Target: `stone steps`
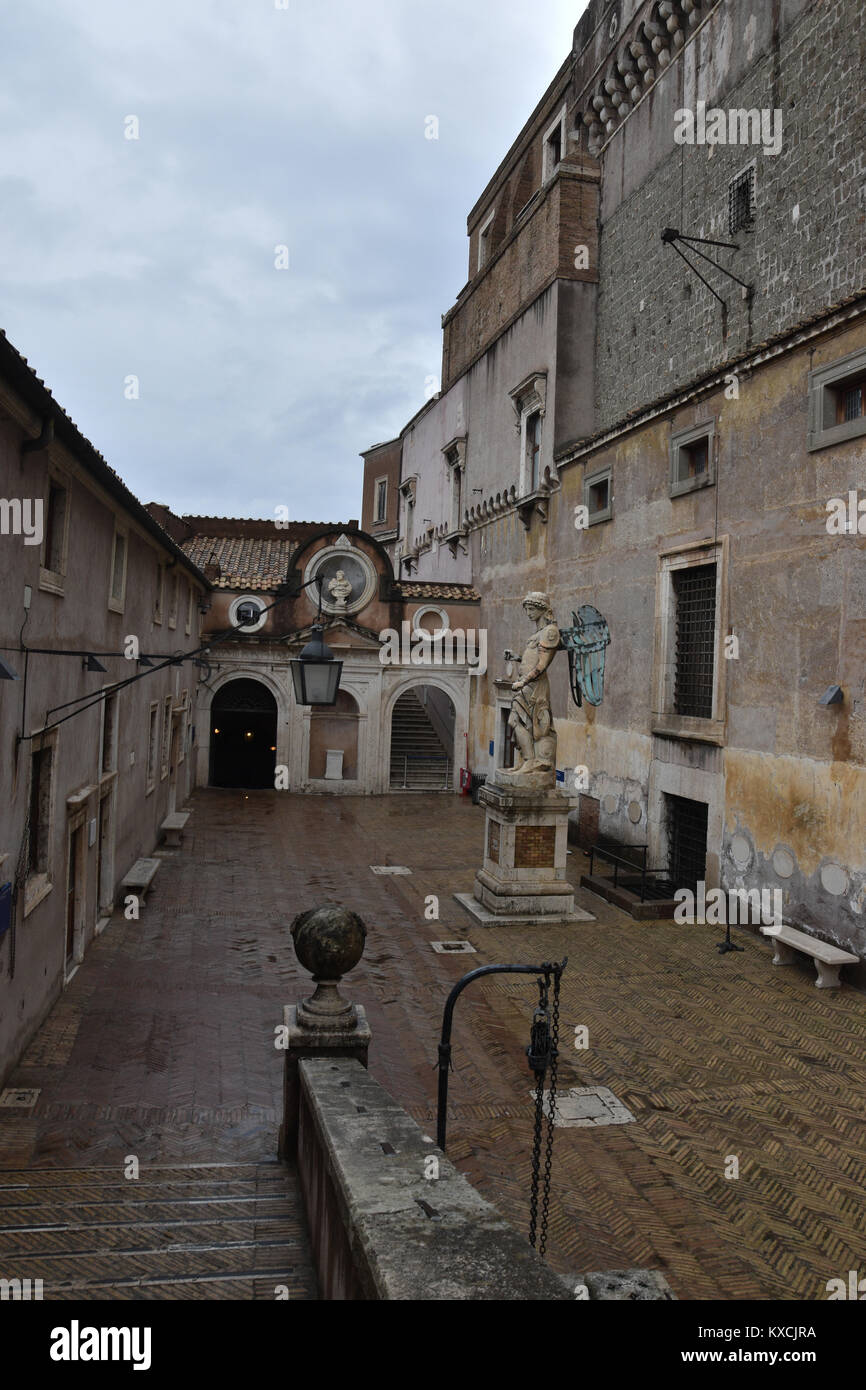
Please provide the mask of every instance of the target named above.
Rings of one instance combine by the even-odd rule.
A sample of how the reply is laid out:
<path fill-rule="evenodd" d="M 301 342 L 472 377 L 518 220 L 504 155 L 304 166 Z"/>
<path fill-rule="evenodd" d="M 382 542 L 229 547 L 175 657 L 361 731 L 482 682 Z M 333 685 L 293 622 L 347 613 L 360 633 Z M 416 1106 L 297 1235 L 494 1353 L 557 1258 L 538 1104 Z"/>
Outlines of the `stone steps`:
<path fill-rule="evenodd" d="M 274 1298 L 283 1286 L 293 1299 L 316 1298 L 303 1206 L 293 1170 L 275 1162 L 263 1164 L 141 1168 L 140 1178 L 126 1180 L 120 1168 L 0 1170 L 0 1270 L 6 1279 L 43 1280 L 43 1299 L 86 1298 Z"/>

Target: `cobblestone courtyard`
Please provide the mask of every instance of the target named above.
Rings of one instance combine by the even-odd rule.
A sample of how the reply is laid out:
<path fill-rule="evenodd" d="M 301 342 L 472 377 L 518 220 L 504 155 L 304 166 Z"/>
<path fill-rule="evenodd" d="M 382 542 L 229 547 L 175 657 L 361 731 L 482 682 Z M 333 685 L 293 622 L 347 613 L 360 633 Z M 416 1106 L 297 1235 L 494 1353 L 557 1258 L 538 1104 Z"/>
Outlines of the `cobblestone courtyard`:
<path fill-rule="evenodd" d="M 452 797 L 321 798 L 199 790 L 182 851 L 168 851 L 139 922 L 114 914 L 8 1084 L 40 1089 L 33 1110 L 0 1110 L 0 1169 L 119 1168 L 130 1153 L 146 1165 L 226 1164 L 230 1181 L 263 1174 L 276 1149 L 282 1056 L 272 1045 L 282 1006 L 310 989 L 295 960 L 287 928 L 296 912 L 331 899 L 360 911 L 368 927 L 367 953 L 343 989 L 366 1007 L 373 1032 L 370 1069 L 430 1134 L 435 1123 L 436 1049 L 444 999 L 454 981 L 478 964 L 569 957 L 562 993 L 560 1088 L 605 1086 L 635 1117 L 634 1123 L 557 1129 L 548 1259 L 563 1273 L 640 1266 L 662 1270 L 680 1299 L 825 1298 L 827 1281 L 866 1267 L 862 1194 L 866 1177 L 866 1020 L 861 992 L 815 990 L 811 968 L 772 969 L 768 942 L 749 936 L 744 954 L 718 956 L 719 928 L 637 922 L 582 890 L 576 901 L 597 919 L 568 927 L 485 929 L 473 924 L 451 894 L 471 890 L 483 839 L 483 810 Z M 456 1007 L 448 1155 L 520 1230 L 527 1230 L 532 1106 L 525 1054 L 535 990 L 531 978 L 497 977 L 471 985 Z M 437 955 L 431 940 L 470 939 L 477 955 Z M 375 875 L 370 865 L 406 865 L 411 875 Z M 424 920 L 425 897 L 439 897 L 440 921 Z M 569 861 L 576 884 L 585 860 L 576 848 Z M 573 1046 L 579 1026 L 588 1029 L 588 1049 Z M 739 1160 L 739 1177 L 725 1177 L 732 1156 Z"/>

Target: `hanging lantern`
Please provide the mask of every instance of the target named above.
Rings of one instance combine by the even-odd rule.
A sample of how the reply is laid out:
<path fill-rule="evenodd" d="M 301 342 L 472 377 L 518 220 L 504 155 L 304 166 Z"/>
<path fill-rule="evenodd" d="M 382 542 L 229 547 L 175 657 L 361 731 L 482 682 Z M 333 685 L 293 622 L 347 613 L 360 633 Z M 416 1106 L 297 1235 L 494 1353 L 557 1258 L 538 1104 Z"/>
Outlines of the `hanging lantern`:
<path fill-rule="evenodd" d="M 316 706 L 335 706 L 339 687 L 343 662 L 336 659 L 323 640 L 323 627 L 318 623 L 313 626 L 311 639 L 303 649 L 298 658 L 291 659 L 291 668 L 295 697 L 297 704 Z"/>

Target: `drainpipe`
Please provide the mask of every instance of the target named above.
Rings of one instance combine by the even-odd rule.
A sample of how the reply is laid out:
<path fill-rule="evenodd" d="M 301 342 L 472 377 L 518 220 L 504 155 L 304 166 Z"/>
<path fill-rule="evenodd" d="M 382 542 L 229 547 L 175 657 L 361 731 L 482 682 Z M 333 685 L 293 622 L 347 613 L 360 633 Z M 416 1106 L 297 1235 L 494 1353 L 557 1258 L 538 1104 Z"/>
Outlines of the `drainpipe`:
<path fill-rule="evenodd" d="M 54 441 L 54 419 L 49 417 L 42 422 L 40 435 L 34 439 L 26 439 L 22 442 L 21 449 L 22 456 L 32 452 L 40 452 Z"/>

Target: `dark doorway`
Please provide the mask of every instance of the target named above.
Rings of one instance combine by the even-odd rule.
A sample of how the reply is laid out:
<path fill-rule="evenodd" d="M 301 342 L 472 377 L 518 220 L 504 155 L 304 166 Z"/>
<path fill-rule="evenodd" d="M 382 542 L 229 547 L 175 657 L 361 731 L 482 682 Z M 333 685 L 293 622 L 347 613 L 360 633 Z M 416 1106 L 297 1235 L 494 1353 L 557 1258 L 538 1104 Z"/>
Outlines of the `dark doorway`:
<path fill-rule="evenodd" d="M 276 757 L 277 706 L 274 698 L 264 685 L 253 679 L 238 678 L 227 683 L 215 695 L 211 706 L 210 783 L 215 786 L 253 789 L 274 788 Z"/>
<path fill-rule="evenodd" d="M 708 808 L 707 804 L 666 793 L 667 813 L 667 827 L 669 850 L 669 876 L 676 888 L 687 888 L 695 893 L 697 882 L 705 880 L 708 818 Z"/>

